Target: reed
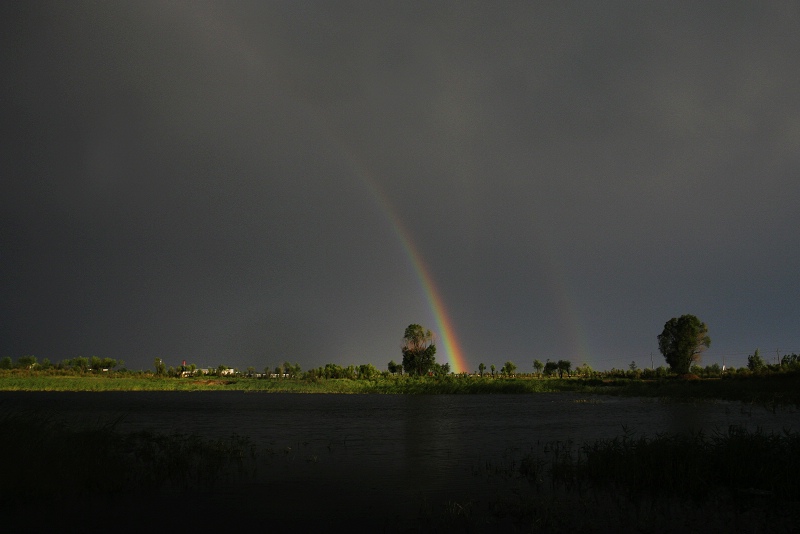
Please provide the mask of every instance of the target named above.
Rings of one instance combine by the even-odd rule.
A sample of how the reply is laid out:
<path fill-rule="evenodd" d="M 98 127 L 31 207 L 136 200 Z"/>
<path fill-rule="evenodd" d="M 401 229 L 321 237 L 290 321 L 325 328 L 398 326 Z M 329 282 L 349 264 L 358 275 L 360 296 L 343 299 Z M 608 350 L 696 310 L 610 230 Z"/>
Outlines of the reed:
<path fill-rule="evenodd" d="M 704 531 L 758 531 L 768 520 L 771 531 L 792 531 L 800 517 L 800 432 L 769 433 L 733 427 L 724 432 L 643 436 L 626 433 L 614 439 L 579 444 L 569 441 L 533 445 L 529 451 L 506 451 L 473 467 L 476 493 L 461 501 L 429 502 L 407 516 L 408 522 L 396 524 L 398 530 L 410 526 L 419 531 L 590 532 L 652 530 L 656 524 L 661 532 Z M 49 516 L 47 526 L 61 525 L 65 514 L 82 507 L 94 507 L 138 495 L 137 502 L 189 490 L 197 497 L 199 488 L 248 486 L 259 456 L 266 453 L 279 456 L 289 454 L 290 449 L 260 451 L 245 437 L 233 436 L 223 439 L 207 439 L 192 435 L 117 431 L 120 419 L 88 426 L 67 425 L 43 413 L 0 412 L 0 452 L 6 460 L 0 480 L 0 513 L 10 531 L 32 529 L 31 518 Z M 504 491 L 489 495 L 479 492 L 488 478 L 501 481 Z M 257 498 L 237 504 L 240 511 L 265 505 Z M 398 387 L 427 387 L 425 381 L 397 382 Z M 380 517 L 363 517 L 362 527 L 369 528 L 369 521 L 381 521 Z M 107 514 L 96 524 L 105 529 Z M 280 502 L 279 486 L 272 498 Z M 246 500 L 248 492 L 238 491 Z"/>
<path fill-rule="evenodd" d="M 793 532 L 800 519 L 800 485 L 797 481 L 800 470 L 800 434 L 795 432 L 769 433 L 732 427 L 725 432 L 639 436 L 628 433 L 613 439 L 578 444 L 568 441 L 539 444 L 520 456 L 509 455 L 498 461 L 490 461 L 473 472 L 478 477 L 507 477 L 512 491 L 483 503 L 471 503 L 471 522 L 484 528 L 523 532 L 569 532 L 652 531 L 655 525 L 658 532 L 757 532 L 769 525 L 769 532 Z M 446 509 L 429 518 L 430 524 L 440 526 L 449 523 L 460 529 L 464 518 L 453 518 Z M 512 485 L 515 480 L 527 481 L 527 485 Z"/>
<path fill-rule="evenodd" d="M 225 439 L 206 439 L 195 435 L 161 434 L 148 431 L 121 433 L 116 430 L 119 419 L 90 426 L 70 426 L 46 414 L 31 412 L 0 413 L 0 456 L 6 459 L 0 479 L 0 493 L 3 504 L 14 506 L 36 499 L 55 500 L 146 491 L 165 491 L 186 489 L 209 485 L 234 472 L 244 473 L 250 462 L 255 459 L 256 451 L 248 438 L 233 435 Z"/>
<path fill-rule="evenodd" d="M 749 432 L 733 425 L 726 432 L 659 435 L 651 438 L 626 434 L 613 439 L 584 444 L 576 448 L 569 444 L 551 451 L 551 473 L 554 483 L 569 487 L 583 485 L 615 491 L 623 491 L 633 498 L 639 496 L 682 498 L 697 502 L 720 497 L 770 496 L 780 500 L 800 500 L 800 487 L 796 477 L 800 470 L 800 434 L 786 431 L 782 434 L 766 433 L 760 430 Z"/>

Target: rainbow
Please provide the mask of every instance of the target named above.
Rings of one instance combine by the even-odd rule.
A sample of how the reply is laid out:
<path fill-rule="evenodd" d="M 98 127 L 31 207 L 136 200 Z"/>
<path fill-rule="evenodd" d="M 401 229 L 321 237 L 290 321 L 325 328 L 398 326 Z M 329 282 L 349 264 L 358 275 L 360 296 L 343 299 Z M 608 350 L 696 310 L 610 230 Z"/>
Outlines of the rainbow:
<path fill-rule="evenodd" d="M 570 354 L 565 358 L 572 361 L 576 366 L 585 363 L 593 367 L 598 364 L 592 361 L 587 339 L 581 324 L 573 297 L 566 282 L 563 269 L 559 269 L 555 253 L 551 251 L 549 256 L 551 264 L 550 271 L 556 287 L 556 296 L 559 310 L 562 316 L 562 320 L 569 330 L 568 337 L 571 341 Z"/>
<path fill-rule="evenodd" d="M 318 128 L 326 139 L 367 187 L 389 221 L 412 264 L 433 314 L 441 343 L 453 372 L 465 372 L 468 368 L 440 291 L 438 290 L 430 271 L 413 241 L 410 234 L 375 181 L 341 136 L 336 134 L 328 121 L 318 112 L 312 113 L 299 103 L 295 109 Z M 257 72 L 266 66 L 261 53 L 246 37 L 233 18 L 225 17 L 224 11 L 193 3 L 174 6 L 186 20 L 192 21 L 198 30 L 198 35 L 207 39 L 209 46 L 217 47 L 224 46 L 240 56 L 247 68 Z M 600 362 L 591 361 L 591 355 L 575 302 L 565 275 L 565 271 L 547 237 L 539 235 L 539 239 L 543 247 L 550 279 L 555 291 L 556 305 L 572 342 L 569 349 L 572 354 L 566 356 L 574 362 L 596 364 Z M 291 92 L 277 89 L 275 94 L 291 101 L 296 101 Z M 161 10 L 153 10 L 152 14 L 154 18 L 164 17 Z"/>
<path fill-rule="evenodd" d="M 388 201 L 380 192 L 374 184 L 370 188 L 378 197 L 385 213 L 389 219 L 395 232 L 403 246 L 412 264 L 424 291 L 428 303 L 433 313 L 442 347 L 451 366 L 451 372 L 460 373 L 468 372 L 468 366 L 456 335 L 451 318 L 447 311 L 442 297 L 425 262 L 411 238 L 410 234 L 395 213 Z"/>
<path fill-rule="evenodd" d="M 409 233 L 374 179 L 345 142 L 341 136 L 336 135 L 323 116 L 306 112 L 304 106 L 298 104 L 297 110 L 317 126 L 326 138 L 370 191 L 391 224 L 413 266 L 434 316 L 438 337 L 453 371 L 457 373 L 466 372 L 468 367 L 454 330 L 452 321 L 447 311 L 442 297 L 430 272 Z M 211 37 L 210 41 L 215 48 L 221 44 L 238 54 L 250 69 L 255 70 L 263 69 L 265 64 L 258 50 L 252 46 L 232 19 L 221 17 L 224 13 L 218 13 L 202 6 L 183 7 L 183 15 L 194 22 L 202 36 Z M 287 92 L 280 95 L 290 100 L 295 98 Z M 153 17 L 162 16 L 154 12 Z"/>
<path fill-rule="evenodd" d="M 348 155 L 347 160 L 351 168 L 366 186 L 380 207 L 382 213 L 386 216 L 408 257 L 425 294 L 426 299 L 433 314 L 436 325 L 435 333 L 441 342 L 439 346 L 443 349 L 451 368 L 451 372 L 460 373 L 468 372 L 469 368 L 456 335 L 452 320 L 446 308 L 441 293 L 434 282 L 432 275 L 417 247 L 414 243 L 409 232 L 376 182 L 372 179 L 367 171 L 349 151 L 340 146 L 342 153 Z"/>
<path fill-rule="evenodd" d="M 543 252 L 542 257 L 546 264 L 545 272 L 554 291 L 556 309 L 567 332 L 567 337 L 570 341 L 569 354 L 555 356 L 559 359 L 565 357 L 577 366 L 585 363 L 593 367 L 599 362 L 593 361 L 587 338 L 584 331 L 573 295 L 565 275 L 566 269 L 562 264 L 549 238 L 540 232 L 536 232 L 537 243 Z M 534 228 L 540 228 L 535 213 L 532 213 Z"/>

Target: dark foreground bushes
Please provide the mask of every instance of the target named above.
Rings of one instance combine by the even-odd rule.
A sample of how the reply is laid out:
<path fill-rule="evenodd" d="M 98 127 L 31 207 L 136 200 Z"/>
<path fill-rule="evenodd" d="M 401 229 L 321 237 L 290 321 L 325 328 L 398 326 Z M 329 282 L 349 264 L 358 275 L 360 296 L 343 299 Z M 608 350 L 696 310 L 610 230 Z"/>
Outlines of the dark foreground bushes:
<path fill-rule="evenodd" d="M 122 433 L 115 431 L 115 422 L 75 429 L 40 414 L 4 414 L 0 420 L 0 458 L 4 458 L 3 474 L 0 478 L 0 494 L 8 501 L 36 499 L 56 499 L 73 495 L 98 494 L 106 496 L 138 490 L 165 490 L 184 489 L 215 482 L 234 468 L 241 470 L 256 451 L 247 438 L 235 436 L 222 440 L 207 440 L 194 435 L 173 434 L 168 435 L 145 431 Z"/>
<path fill-rule="evenodd" d="M 490 502 L 453 503 L 446 514 L 430 514 L 429 521 L 445 529 L 479 525 L 488 530 L 495 528 L 520 532 L 796 532 L 800 519 L 800 434 L 793 432 L 775 434 L 732 427 L 725 433 L 667 434 L 653 437 L 626 435 L 613 439 L 581 444 L 569 442 L 548 443 L 519 456 L 499 463 L 487 463 L 482 474 L 518 481 L 511 493 Z"/>
<path fill-rule="evenodd" d="M 192 435 L 175 434 L 169 435 L 145 431 L 122 433 L 115 430 L 115 422 L 74 428 L 40 413 L 5 413 L 0 416 L 0 456 L 3 460 L 0 475 L 0 513 L 4 526 L 15 532 L 45 532 L 57 527 L 63 531 L 104 531 L 111 527 L 118 531 L 127 531 L 125 526 L 138 525 L 143 515 L 151 517 L 175 512 L 164 508 L 169 496 L 209 488 L 247 470 L 256 451 L 247 438 L 236 436 L 219 440 L 211 440 Z M 116 518 L 109 524 L 109 513 Z"/>
<path fill-rule="evenodd" d="M 749 432 L 738 427 L 730 427 L 727 432 L 708 435 L 704 433 L 659 435 L 652 438 L 627 435 L 613 439 L 584 444 L 577 448 L 567 445 L 550 448 L 552 482 L 581 491 L 587 487 L 623 492 L 633 498 L 641 496 L 679 498 L 702 504 L 709 499 L 726 497 L 744 499 L 755 496 L 794 501 L 800 499 L 800 434 L 786 431 L 780 435 L 761 431 Z"/>
<path fill-rule="evenodd" d="M 732 427 L 723 433 L 668 434 L 651 437 L 628 435 L 590 443 L 559 442 L 533 446 L 528 452 L 502 453 L 473 467 L 475 482 L 471 499 L 436 502 L 403 512 L 401 521 L 386 520 L 396 507 L 365 508 L 366 497 L 377 488 L 356 489 L 336 518 L 324 516 L 320 501 L 294 502 L 295 513 L 287 513 L 287 488 L 295 486 L 295 498 L 314 485 L 314 480 L 261 484 L 253 469 L 261 452 L 246 438 L 234 436 L 220 440 L 178 434 L 168 435 L 149 432 L 120 433 L 113 422 L 92 427 L 72 428 L 40 414 L 0 414 L 0 453 L 4 459 L 0 479 L 0 510 L 5 532 L 72 531 L 91 532 L 138 532 L 151 527 L 157 530 L 190 529 L 194 532 L 220 530 L 235 524 L 238 530 L 271 528 L 276 531 L 349 527 L 358 531 L 421 532 L 793 532 L 800 523 L 800 434 L 787 431 L 775 434 Z"/>

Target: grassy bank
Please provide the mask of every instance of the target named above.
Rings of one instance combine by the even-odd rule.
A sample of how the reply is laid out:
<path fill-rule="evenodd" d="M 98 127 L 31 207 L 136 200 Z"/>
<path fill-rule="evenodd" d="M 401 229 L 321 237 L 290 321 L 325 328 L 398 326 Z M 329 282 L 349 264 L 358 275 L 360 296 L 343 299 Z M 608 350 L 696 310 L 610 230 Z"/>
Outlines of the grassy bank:
<path fill-rule="evenodd" d="M 327 379 L 306 380 L 302 379 L 263 379 L 240 377 L 213 377 L 171 378 L 149 375 L 121 373 L 111 375 L 77 374 L 53 374 L 19 371 L 0 372 L 0 391 L 214 391 L 218 390 L 287 393 L 384 394 L 525 394 L 569 391 L 590 394 L 687 399 L 718 399 L 758 403 L 768 405 L 800 405 L 800 373 L 790 373 L 717 379 L 687 380 L 672 378 L 656 380 L 567 378 L 563 379 L 523 378 L 497 378 L 453 375 L 441 377 L 414 377 L 400 376 L 380 377 L 373 380 Z"/>
<path fill-rule="evenodd" d="M 492 379 L 466 376 L 426 377 L 382 377 L 372 380 L 330 379 L 305 380 L 301 379 L 261 379 L 241 377 L 213 377 L 169 378 L 150 375 L 119 374 L 113 375 L 59 375 L 25 372 L 5 372 L 0 375 L 0 391 L 213 391 L 218 390 L 287 393 L 385 394 L 467 394 L 490 393 L 531 393 L 569 391 L 580 386 L 579 382 L 564 380 Z"/>
<path fill-rule="evenodd" d="M 580 380 L 579 390 L 588 393 L 605 394 L 635 397 L 670 398 L 681 399 L 713 399 L 737 401 L 767 405 L 800 405 L 800 372 L 723 378 L 688 380 L 673 378 L 649 381 L 632 379 L 600 380 Z"/>

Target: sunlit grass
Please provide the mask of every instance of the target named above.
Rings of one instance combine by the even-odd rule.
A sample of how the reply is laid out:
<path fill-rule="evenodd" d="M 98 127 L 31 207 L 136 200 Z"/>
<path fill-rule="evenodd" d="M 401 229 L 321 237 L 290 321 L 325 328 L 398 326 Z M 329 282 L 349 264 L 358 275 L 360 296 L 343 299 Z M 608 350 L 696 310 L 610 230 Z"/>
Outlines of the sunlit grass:
<path fill-rule="evenodd" d="M 567 391 L 590 395 L 616 395 L 620 396 L 683 399 L 723 399 L 763 404 L 767 406 L 800 405 L 800 373 L 786 373 L 771 375 L 695 380 L 690 381 L 671 378 L 648 380 L 622 378 L 612 379 L 584 378 L 544 379 L 531 377 L 499 378 L 456 375 L 437 377 L 383 376 L 372 379 L 267 379 L 240 377 L 214 377 L 170 378 L 151 375 L 119 373 L 110 375 L 49 374 L 32 372 L 0 371 L 0 391 L 241 391 L 275 393 L 391 394 L 525 394 L 563 392 Z"/>

